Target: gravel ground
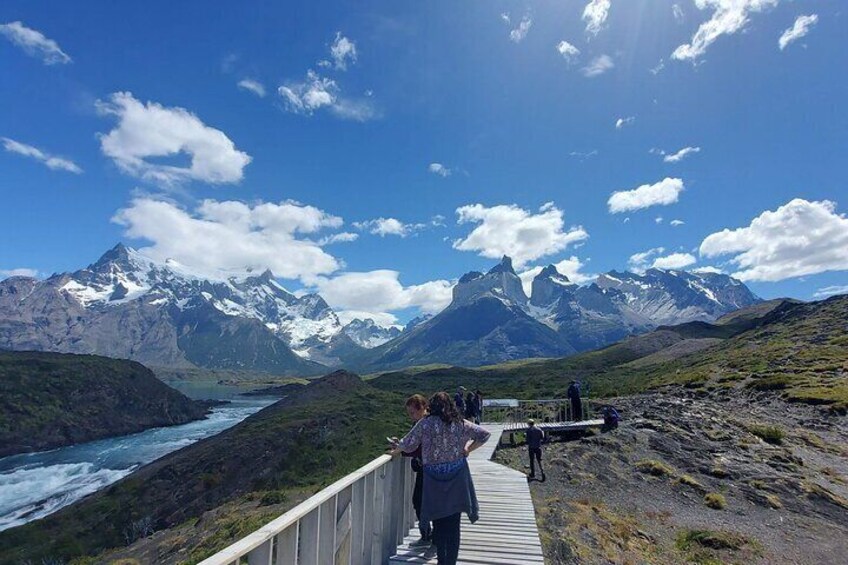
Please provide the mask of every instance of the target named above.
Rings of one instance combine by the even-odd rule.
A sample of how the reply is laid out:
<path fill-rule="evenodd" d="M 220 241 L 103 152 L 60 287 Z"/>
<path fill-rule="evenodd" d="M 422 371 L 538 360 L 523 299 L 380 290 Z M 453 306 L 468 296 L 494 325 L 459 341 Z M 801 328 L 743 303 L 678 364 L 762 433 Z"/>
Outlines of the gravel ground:
<path fill-rule="evenodd" d="M 550 563 L 620 564 L 737 563 L 792 564 L 848 563 L 848 417 L 828 416 L 814 407 L 788 404 L 765 397 L 713 397 L 677 390 L 612 400 L 624 418 L 618 430 L 576 439 L 554 439 L 544 447 L 545 482 L 530 482 L 546 556 Z M 502 448 L 495 459 L 526 472 L 526 447 Z"/>

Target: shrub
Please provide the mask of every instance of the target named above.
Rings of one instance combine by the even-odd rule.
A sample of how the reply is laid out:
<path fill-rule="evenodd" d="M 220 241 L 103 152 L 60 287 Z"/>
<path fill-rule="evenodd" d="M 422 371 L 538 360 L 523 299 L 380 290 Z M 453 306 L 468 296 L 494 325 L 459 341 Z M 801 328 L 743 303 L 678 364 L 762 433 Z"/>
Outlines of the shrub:
<path fill-rule="evenodd" d="M 782 443 L 785 433 L 779 426 L 753 425 L 749 425 L 748 429 L 751 433 L 759 437 L 764 441 L 770 444 L 779 445 Z"/>
<path fill-rule="evenodd" d="M 636 464 L 636 469 L 640 472 L 655 476 L 674 475 L 674 470 L 663 462 L 655 460 L 642 460 Z"/>
<path fill-rule="evenodd" d="M 707 493 L 704 498 L 704 503 L 709 507 L 714 509 L 721 510 L 725 508 L 727 504 L 724 496 L 718 493 Z"/>
<path fill-rule="evenodd" d="M 723 550 L 737 550 L 742 548 L 747 542 L 745 538 L 737 534 L 726 532 L 721 532 L 706 530 L 687 530 L 679 534 L 676 543 L 677 547 L 682 550 L 686 550 L 695 545 L 710 549 Z"/>

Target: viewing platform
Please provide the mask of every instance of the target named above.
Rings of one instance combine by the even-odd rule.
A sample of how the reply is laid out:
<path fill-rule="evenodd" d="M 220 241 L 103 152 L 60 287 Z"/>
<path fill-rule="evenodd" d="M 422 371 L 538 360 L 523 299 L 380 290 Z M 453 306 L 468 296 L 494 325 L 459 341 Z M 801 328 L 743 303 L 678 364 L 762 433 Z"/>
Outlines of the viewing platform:
<path fill-rule="evenodd" d="M 383 455 L 329 486 L 251 534 L 203 561 L 200 565 L 358 565 L 395 563 L 436 564 L 435 547 L 410 547 L 419 536 L 411 501 L 415 477 L 408 459 Z M 548 431 L 577 430 L 601 426 L 604 420 L 587 420 L 576 422 L 550 421 L 551 415 L 569 415 L 562 401 L 508 401 L 508 406 L 490 406 L 484 410 L 484 417 L 503 421 L 482 424 L 491 434 L 491 439 L 468 457 L 480 509 L 480 519 L 472 525 L 463 514 L 458 563 L 466 565 L 531 565 L 545 563 L 526 474 L 491 461 L 504 433 L 514 433 L 526 430 L 525 416 L 538 413 L 539 427 Z"/>

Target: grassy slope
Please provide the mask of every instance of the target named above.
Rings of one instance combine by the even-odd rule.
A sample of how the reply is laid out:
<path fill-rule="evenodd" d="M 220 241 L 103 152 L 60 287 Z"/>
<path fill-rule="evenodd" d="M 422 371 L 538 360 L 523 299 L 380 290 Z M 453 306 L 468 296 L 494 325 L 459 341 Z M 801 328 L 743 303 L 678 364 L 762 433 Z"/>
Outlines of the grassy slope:
<path fill-rule="evenodd" d="M 409 426 L 402 408 L 402 397 L 372 388 L 352 374 L 325 377 L 252 416 L 233 428 L 159 459 L 111 486 L 42 520 L 0 533 L 0 564 L 28 559 L 39 561 L 45 557 L 68 559 L 126 545 L 125 534 L 140 522 L 148 522 L 157 532 L 198 518 L 206 511 L 240 500 L 295 489 L 314 490 L 359 467 L 383 451 L 386 436 L 401 433 Z M 242 530 L 234 528 L 230 534 L 219 536 L 194 555 L 208 554 L 233 542 Z"/>
<path fill-rule="evenodd" d="M 21 452 L 45 450 L 80 442 L 137 432 L 152 427 L 180 424 L 203 417 L 206 412 L 205 405 L 193 401 L 159 381 L 150 370 L 139 363 L 96 356 L 33 352 L 0 352 L 0 456 Z"/>
<path fill-rule="evenodd" d="M 529 363 L 516 367 L 505 365 L 481 369 L 449 368 L 415 373 L 399 372 L 385 374 L 370 382 L 381 388 L 403 391 L 453 389 L 460 384 L 470 387 L 480 387 L 487 397 L 547 398 L 562 397 L 570 379 L 576 379 L 589 384 L 593 396 L 610 396 L 636 393 L 670 384 L 681 384 L 693 387 L 723 387 L 742 386 L 759 390 L 779 390 L 784 398 L 791 401 L 825 404 L 836 410 L 848 409 L 848 385 L 844 376 L 848 366 L 848 296 L 837 296 L 825 301 L 810 303 L 778 303 L 776 308 L 751 315 L 739 315 L 720 325 L 696 323 L 661 329 L 603 349 L 562 359 Z M 681 357 L 641 366 L 632 362 L 680 344 L 683 339 L 721 339 L 716 345 Z"/>

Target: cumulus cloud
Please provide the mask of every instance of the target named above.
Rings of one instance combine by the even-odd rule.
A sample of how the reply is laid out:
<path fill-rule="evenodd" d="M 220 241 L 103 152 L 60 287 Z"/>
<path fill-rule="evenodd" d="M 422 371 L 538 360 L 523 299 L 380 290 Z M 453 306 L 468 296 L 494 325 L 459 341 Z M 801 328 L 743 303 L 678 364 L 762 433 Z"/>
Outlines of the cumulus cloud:
<path fill-rule="evenodd" d="M 72 58 L 60 48 L 57 42 L 44 36 L 41 32 L 27 27 L 19 21 L 15 21 L 5 24 L 0 24 L 0 35 L 4 36 L 14 44 L 24 50 L 28 55 L 39 58 L 47 65 L 72 63 Z"/>
<path fill-rule="evenodd" d="M 336 81 L 326 77 L 322 77 L 312 70 L 308 70 L 306 78 L 303 82 L 293 82 L 278 88 L 278 92 L 283 99 L 286 110 L 296 114 L 310 116 L 316 111 L 322 108 L 326 108 L 340 118 L 358 121 L 366 121 L 377 117 L 377 112 L 369 100 L 365 99 L 355 100 L 342 97 L 340 89 Z"/>
<path fill-rule="evenodd" d="M 592 59 L 588 65 L 582 69 L 584 76 L 592 78 L 603 74 L 615 66 L 612 59 L 609 55 L 603 54 Z"/>
<path fill-rule="evenodd" d="M 124 227 L 126 236 L 151 242 L 140 251 L 156 260 L 171 259 L 206 277 L 219 278 L 269 268 L 279 277 L 300 280 L 309 285 L 318 276 L 330 274 L 340 268 L 339 262 L 323 250 L 319 244 L 304 237 L 328 229 L 339 228 L 343 220 L 314 207 L 291 201 L 250 205 L 237 201 L 204 200 L 195 209 L 187 210 L 171 202 L 146 198 L 137 198 L 114 215 L 112 221 Z"/>
<path fill-rule="evenodd" d="M 632 125 L 635 121 L 635 116 L 629 116 L 631 117 L 617 118 L 615 125 L 616 129 L 621 129 L 626 126 Z"/>
<path fill-rule="evenodd" d="M 723 35 L 734 34 L 744 29 L 749 20 L 749 14 L 761 12 L 776 5 L 779 0 L 695 0 L 696 7 L 701 10 L 712 9 L 713 13 L 709 20 L 701 24 L 693 36 L 690 43 L 679 45 L 671 55 L 672 59 L 696 61 L 702 57 L 710 45 Z"/>
<path fill-rule="evenodd" d="M 429 172 L 440 176 L 444 178 L 449 176 L 452 174 L 452 170 L 440 163 L 434 162 L 427 167 Z"/>
<path fill-rule="evenodd" d="M 426 227 L 426 224 L 408 224 L 394 218 L 385 218 L 381 217 L 376 219 L 353 223 L 354 227 L 382 237 L 389 235 L 396 235 L 401 237 L 405 237 Z"/>
<path fill-rule="evenodd" d="M 586 266 L 577 256 L 572 257 L 553 263 L 559 273 L 564 275 L 572 282 L 576 284 L 585 284 L 595 279 L 597 275 L 591 274 L 587 274 L 580 271 Z M 524 291 L 527 296 L 531 295 L 533 279 L 542 271 L 543 266 L 536 266 L 519 273 Z"/>
<path fill-rule="evenodd" d="M 12 139 L 2 137 L 3 146 L 6 151 L 34 159 L 42 163 L 49 168 L 53 170 L 61 170 L 77 174 L 81 174 L 83 170 L 71 160 L 48 154 L 36 147 L 19 142 Z"/>
<path fill-rule="evenodd" d="M 529 14 L 523 17 L 516 28 L 511 30 L 509 36 L 510 40 L 516 43 L 520 43 L 527 35 L 533 23 Z"/>
<path fill-rule="evenodd" d="M 330 48 L 330 54 L 336 69 L 346 71 L 348 64 L 355 64 L 357 60 L 357 50 L 354 42 L 340 33 L 342 32 L 337 32 L 335 39 Z"/>
<path fill-rule="evenodd" d="M 735 229 L 726 229 L 708 236 L 700 245 L 700 255 L 707 257 L 733 255 L 730 261 L 740 269 L 732 275 L 744 281 L 776 281 L 831 271 L 848 270 L 848 218 L 836 212 L 836 203 L 827 200 L 811 202 L 797 197 L 774 211 L 766 211 L 752 220 L 749 226 Z"/>
<path fill-rule="evenodd" d="M 99 135 L 102 152 L 113 160 L 119 168 L 130 175 L 162 185 L 167 186 L 190 180 L 196 180 L 215 184 L 236 183 L 242 180 L 244 168 L 252 161 L 247 153 L 237 150 L 233 142 L 220 130 L 205 125 L 197 116 L 182 108 L 168 108 L 153 102 L 142 103 L 129 92 L 113 93 L 108 102 L 97 101 L 96 107 L 100 115 L 117 117 L 118 125 L 108 133 Z M 190 166 L 167 165 L 153 162 L 149 159 L 185 155 L 191 158 Z"/>
<path fill-rule="evenodd" d="M 658 257 L 653 261 L 652 268 L 678 270 L 689 266 L 697 262 L 697 259 L 692 255 L 688 253 L 674 253 L 662 257 Z"/>
<path fill-rule="evenodd" d="M 596 35 L 602 30 L 608 17 L 611 1 L 609 0 L 591 0 L 585 7 L 582 16 L 583 21 L 586 22 L 586 32 Z"/>
<path fill-rule="evenodd" d="M 812 27 L 817 23 L 819 17 L 815 14 L 809 15 L 802 15 L 797 18 L 792 27 L 785 30 L 779 39 L 778 43 L 780 50 L 784 50 L 789 44 L 807 35 Z"/>
<path fill-rule="evenodd" d="M 451 302 L 453 282 L 445 280 L 435 280 L 416 285 L 406 286 L 402 285 L 397 271 L 384 269 L 365 272 L 346 272 L 333 277 L 319 277 L 314 284 L 315 290 L 333 307 L 345 311 L 355 311 L 359 313 L 358 318 L 364 312 L 377 321 L 372 314 L 377 313 L 387 314 L 394 311 L 415 307 L 426 313 L 438 313 Z"/>
<path fill-rule="evenodd" d="M 677 219 L 675 219 L 670 222 L 670 225 L 674 226 L 678 226 L 683 225 L 686 223 L 684 221 Z"/>
<path fill-rule="evenodd" d="M 609 213 L 619 213 L 642 209 L 659 205 L 669 205 L 677 202 L 680 194 L 684 189 L 684 182 L 678 178 L 666 178 L 656 183 L 642 185 L 633 190 L 613 192 L 608 201 Z"/>
<path fill-rule="evenodd" d="M 821 288 L 816 291 L 813 296 L 815 298 L 821 299 L 836 295 L 844 294 L 848 294 L 848 285 L 835 285 Z"/>
<path fill-rule="evenodd" d="M 576 61 L 581 51 L 578 48 L 567 41 L 561 40 L 556 47 L 557 52 L 570 64 Z"/>
<path fill-rule="evenodd" d="M 0 279 L 3 279 L 11 277 L 24 277 L 37 278 L 39 275 L 39 271 L 35 269 L 27 268 L 15 268 L 13 269 L 0 269 Z"/>
<path fill-rule="evenodd" d="M 720 269 L 713 266 L 704 266 L 692 269 L 689 271 L 696 274 L 722 274 L 725 272 Z"/>
<path fill-rule="evenodd" d="M 266 90 L 263 84 L 255 80 L 246 78 L 237 83 L 238 87 L 244 90 L 250 91 L 260 97 L 266 97 Z"/>
<path fill-rule="evenodd" d="M 666 251 L 664 247 L 656 247 L 643 252 L 637 253 L 631 256 L 628 261 L 629 268 L 634 272 L 639 273 L 643 273 L 649 268 L 679 270 L 696 263 L 697 259 L 692 255 L 688 253 L 672 253 L 667 255 L 663 255 Z"/>
<path fill-rule="evenodd" d="M 336 314 L 341 324 L 346 325 L 355 319 L 364 320 L 372 319 L 376 325 L 386 328 L 393 327 L 403 327 L 398 325 L 398 318 L 394 314 L 387 312 L 372 312 L 356 310 L 335 310 Z"/>
<path fill-rule="evenodd" d="M 663 155 L 663 161 L 667 163 L 676 163 L 681 161 L 689 155 L 697 153 L 701 151 L 701 147 L 695 147 L 687 146 L 672 154 L 668 154 L 663 151 L 659 151 L 659 154 Z"/>
<path fill-rule="evenodd" d="M 474 204 L 461 207 L 456 210 L 459 224 L 471 223 L 478 224 L 466 237 L 453 242 L 453 248 L 464 251 L 474 251 L 484 257 L 498 259 L 505 254 L 511 257 L 518 269 L 536 259 L 562 251 L 570 244 L 587 239 L 589 234 L 580 226 L 564 229 L 563 212 L 551 203 L 546 203 L 535 214 L 516 205 L 502 205 L 487 207 L 481 204 Z"/>

